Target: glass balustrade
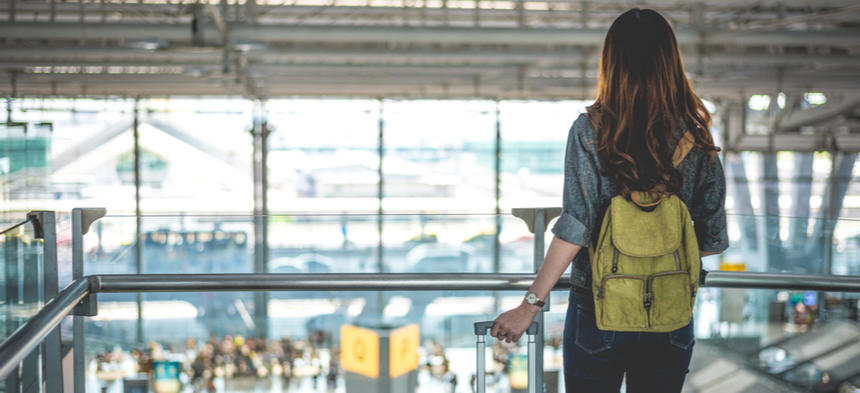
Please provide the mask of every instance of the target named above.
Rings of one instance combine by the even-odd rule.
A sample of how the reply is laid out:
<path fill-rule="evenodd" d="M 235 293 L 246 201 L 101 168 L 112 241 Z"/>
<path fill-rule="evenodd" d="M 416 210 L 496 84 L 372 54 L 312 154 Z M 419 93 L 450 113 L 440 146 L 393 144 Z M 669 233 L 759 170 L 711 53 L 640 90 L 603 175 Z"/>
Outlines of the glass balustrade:
<path fill-rule="evenodd" d="M 2 271 L 0 271 L 0 341 L 4 340 L 22 325 L 42 307 L 45 301 L 44 292 L 45 279 L 44 274 L 44 242 L 37 238 L 31 223 L 26 222 L 0 236 L 0 258 L 2 258 Z M 18 368 L 21 372 L 0 381 L 0 392 L 8 392 L 7 386 L 34 386 L 40 379 L 39 367 L 43 354 L 35 350 L 23 360 Z M 25 215 L 21 213 L 19 222 L 4 226 L 1 229 L 7 229 L 23 221 Z"/>
<path fill-rule="evenodd" d="M 344 366 L 339 364 L 343 325 L 378 327 L 380 323 L 395 327 L 418 325 L 418 392 L 469 392 L 474 370 L 473 322 L 491 318 L 521 302 L 522 291 L 333 291 L 323 288 L 309 291 L 100 293 L 97 316 L 85 318 L 87 392 L 121 391 L 123 384 L 155 384 L 155 366 L 176 365 L 181 392 L 346 391 Z M 701 288 L 695 312 L 696 350 L 686 390 L 690 392 L 759 391 L 827 391 L 856 388 L 859 359 L 858 294 L 805 291 Z M 265 270 L 271 273 L 521 273 L 533 271 L 534 238 L 523 221 L 508 214 L 315 214 L 295 213 L 255 218 L 268 224 L 269 247 Z M 109 215 L 95 222 L 83 239 L 85 274 L 122 274 L 255 273 L 254 216 L 224 213 L 220 214 L 142 215 L 139 238 L 135 236 L 137 223 L 134 215 Z M 703 258 L 705 269 L 712 270 L 854 274 L 859 270 L 855 244 L 860 228 L 856 220 L 817 221 L 813 219 L 729 215 L 730 249 L 725 254 Z M 0 239 L 4 258 L 2 332 L 6 336 L 42 306 L 41 284 L 41 244 L 33 239 L 32 226 L 24 225 Z M 544 320 L 546 381 L 561 390 L 561 345 L 568 298 L 566 291 L 554 291 Z M 498 361 L 489 365 L 491 391 L 514 392 L 523 380 L 522 343 L 514 348 L 491 343 L 489 359 L 509 359 L 507 366 Z M 742 235 L 746 227 L 783 233 L 783 227 L 793 228 L 787 236 L 766 237 Z M 833 245 L 823 243 L 819 230 L 833 233 Z M 494 251 L 498 226 L 499 252 Z M 547 230 L 545 247 L 553 236 Z M 61 276 L 61 288 L 69 282 Z"/>
<path fill-rule="evenodd" d="M 43 242 L 35 237 L 32 225 L 26 223 L 0 236 L 0 256 L 3 262 L 3 269 L 0 275 L 0 326 L 0 342 L 31 316 L 37 312 L 44 302 L 43 289 L 44 282 L 43 269 Z M 8 225 L 2 228 L 7 228 L 12 225 Z"/>
<path fill-rule="evenodd" d="M 422 372 L 418 389 L 450 389 L 457 380 L 456 391 L 468 391 L 474 357 L 472 322 L 493 317 L 521 301 L 520 292 L 462 291 L 435 291 L 339 292 L 322 289 L 315 291 L 269 292 L 264 295 L 246 292 L 142 293 L 139 309 L 136 294 L 100 294 L 100 315 L 87 320 L 88 386 L 114 387 L 122 374 L 146 368 L 147 358 L 177 359 L 183 364 L 185 389 L 213 385 L 217 391 L 320 391 L 345 389 L 341 377 L 328 382 L 329 362 L 336 356 L 341 325 L 370 324 L 380 319 L 392 325 L 418 324 L 421 334 Z M 269 232 L 269 273 L 451 272 L 494 272 L 495 226 L 500 223 L 499 273 L 531 272 L 534 238 L 520 219 L 509 215 L 477 214 L 393 214 L 380 216 L 369 214 L 280 214 L 267 217 Z M 774 343 L 817 334 L 857 320 L 857 294 L 703 288 L 697 301 L 695 326 L 699 343 L 688 384 L 691 389 L 711 377 L 709 356 L 731 364 L 755 386 L 776 386 L 785 391 L 802 391 L 812 377 L 836 378 L 828 368 L 837 360 L 818 361 L 798 355 L 789 360 Z M 143 216 L 143 273 L 253 273 L 253 216 Z M 851 257 L 853 239 L 860 231 L 853 220 L 836 220 L 822 227 L 835 231 L 832 251 L 815 242 L 816 220 L 802 219 L 808 229 L 803 257 L 795 255 L 796 264 L 784 264 L 782 258 L 796 251 L 798 239 L 775 238 L 763 247 L 738 235 L 740 224 L 753 222 L 758 230 L 769 224 L 795 226 L 800 219 L 729 216 L 729 230 L 733 248 L 723 255 L 704 258 L 708 270 L 774 271 L 821 274 L 829 251 L 833 273 L 857 271 L 857 259 Z M 135 273 L 134 216 L 109 216 L 97 222 L 85 239 L 87 273 Z M 567 293 L 555 291 L 546 320 L 545 370 L 559 370 Z M 491 375 L 491 387 L 506 392 L 520 378 L 518 369 Z"/>

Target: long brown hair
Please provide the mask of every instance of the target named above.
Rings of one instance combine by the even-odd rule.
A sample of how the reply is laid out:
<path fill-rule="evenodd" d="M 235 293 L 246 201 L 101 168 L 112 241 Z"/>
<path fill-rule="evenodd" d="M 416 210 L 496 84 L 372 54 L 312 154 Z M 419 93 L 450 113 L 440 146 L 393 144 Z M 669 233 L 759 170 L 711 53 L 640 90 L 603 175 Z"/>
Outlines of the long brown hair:
<path fill-rule="evenodd" d="M 709 130 L 711 116 L 694 92 L 685 74 L 675 36 L 669 23 L 657 12 L 649 9 L 634 8 L 619 16 L 610 27 L 603 46 L 597 89 L 598 96 L 595 104 L 587 109 L 594 123 L 594 114 L 598 114 L 598 152 L 608 174 L 616 180 L 620 193 L 629 199 L 630 191 L 642 191 L 659 189 L 674 193 L 680 192 L 683 180 L 680 172 L 672 163 L 673 150 L 677 141 L 673 130 L 680 127 L 692 132 L 697 146 L 706 151 L 713 158 L 720 149 L 715 146 Z"/>

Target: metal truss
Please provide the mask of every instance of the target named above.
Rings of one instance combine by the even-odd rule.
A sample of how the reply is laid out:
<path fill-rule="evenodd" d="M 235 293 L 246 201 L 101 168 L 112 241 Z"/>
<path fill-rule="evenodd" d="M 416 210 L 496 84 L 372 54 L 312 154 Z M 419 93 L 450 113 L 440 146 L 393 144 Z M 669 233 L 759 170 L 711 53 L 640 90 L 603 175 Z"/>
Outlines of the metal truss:
<path fill-rule="evenodd" d="M 288 96 L 320 96 L 550 99 L 591 97 L 601 47 L 608 25 L 629 6 L 627 1 L 516 0 L 506 1 L 430 0 L 287 0 L 55 1 L 2 0 L 0 10 L 0 92 L 7 96 L 113 96 L 242 95 L 257 99 Z M 656 0 L 648 3 L 671 21 L 681 46 L 686 68 L 700 95 L 714 99 L 735 98 L 740 94 L 802 89 L 854 95 L 860 87 L 860 64 L 857 51 L 860 6 L 842 1 L 759 1 L 753 6 L 747 2 L 710 0 L 691 2 Z"/>

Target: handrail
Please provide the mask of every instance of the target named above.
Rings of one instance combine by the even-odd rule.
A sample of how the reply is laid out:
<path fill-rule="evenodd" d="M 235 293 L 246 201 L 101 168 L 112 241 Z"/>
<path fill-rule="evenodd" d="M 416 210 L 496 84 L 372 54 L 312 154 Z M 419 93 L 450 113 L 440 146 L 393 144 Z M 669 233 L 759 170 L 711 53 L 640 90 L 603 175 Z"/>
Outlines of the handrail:
<path fill-rule="evenodd" d="M 194 274 L 92 275 L 77 280 L 67 287 L 54 299 L 48 302 L 39 312 L 9 336 L 0 346 L 0 379 L 5 378 L 31 350 L 36 347 L 88 294 L 103 292 L 208 291 L 259 291 L 282 290 L 300 291 L 324 289 L 334 291 L 413 290 L 526 290 L 534 278 L 535 274 L 492 274 L 486 273 L 442 274 L 401 274 L 329 273 L 325 274 Z M 716 271 L 706 274 L 703 287 L 750 288 L 860 292 L 860 276 L 822 276 L 773 273 L 733 272 Z M 570 285 L 569 276 L 564 274 L 553 289 L 568 289 Z"/>
<path fill-rule="evenodd" d="M 324 289 L 334 291 L 427 290 L 527 290 L 534 279 L 534 274 L 452 273 L 390 273 L 386 274 L 368 273 L 282 274 L 248 274 L 152 274 L 130 275 L 92 275 L 96 287 L 93 292 L 141 292 L 255 291 L 298 291 Z M 710 287 L 805 290 L 841 292 L 860 292 L 860 276 L 825 276 L 771 273 L 712 271 L 707 273 L 703 286 Z M 570 289 L 569 275 L 563 275 L 553 289 Z"/>
<path fill-rule="evenodd" d="M 0 345 L 0 379 L 6 378 L 28 354 L 46 338 L 90 291 L 91 285 L 87 279 L 81 279 L 76 281 L 59 293 L 57 297 L 47 302 L 43 308 L 15 331 Z"/>
<path fill-rule="evenodd" d="M 443 273 L 427 273 L 423 274 L 397 273 L 380 274 L 374 273 L 275 274 L 274 274 L 156 274 L 126 275 L 94 275 L 95 292 L 132 292 L 165 291 L 169 292 L 228 291 L 304 291 L 309 290 L 344 291 L 434 290 L 508 290 L 527 289 L 534 278 L 535 274 Z M 564 275 L 556 288 L 569 288 L 569 277 Z"/>
<path fill-rule="evenodd" d="M 836 292 L 860 292 L 860 276 L 834 275 L 814 275 L 779 273 L 752 272 L 710 271 L 705 275 L 704 287 L 764 289 L 802 290 Z"/>
<path fill-rule="evenodd" d="M 26 220 L 19 222 L 7 228 L 0 231 L 0 235 L 2 235 L 30 222 L 31 222 L 32 218 L 28 216 Z"/>

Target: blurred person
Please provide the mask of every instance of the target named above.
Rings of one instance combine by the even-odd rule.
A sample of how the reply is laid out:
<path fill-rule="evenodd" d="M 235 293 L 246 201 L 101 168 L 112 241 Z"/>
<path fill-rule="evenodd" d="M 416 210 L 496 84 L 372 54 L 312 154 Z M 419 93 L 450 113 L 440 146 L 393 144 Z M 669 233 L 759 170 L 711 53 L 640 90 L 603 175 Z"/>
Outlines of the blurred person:
<path fill-rule="evenodd" d="M 191 363 L 190 371 L 191 383 L 195 387 L 195 391 L 202 391 L 204 387 L 208 385 L 212 377 L 214 366 L 214 350 L 212 344 L 207 343 L 196 356 Z"/>
<path fill-rule="evenodd" d="M 428 352 L 427 361 L 430 371 L 431 376 L 440 379 L 444 379 L 445 375 L 449 372 L 449 366 L 450 362 L 446 355 L 444 348 L 438 341 L 432 340 L 430 344 L 431 348 Z"/>
<path fill-rule="evenodd" d="M 291 380 L 293 376 L 294 363 L 298 355 L 291 339 L 285 334 L 278 343 L 280 350 L 276 352 L 277 359 L 280 365 L 282 379 L 284 383 L 284 389 L 288 389 Z"/>
<path fill-rule="evenodd" d="M 340 374 L 340 348 L 335 345 L 332 349 L 330 354 L 329 359 L 328 371 L 326 377 L 327 383 L 327 387 L 328 391 L 334 391 L 336 387 L 338 375 Z"/>
<path fill-rule="evenodd" d="M 184 351 L 187 362 L 191 362 L 197 355 L 197 343 L 195 339 L 190 337 L 186 340 L 185 347 L 185 351 Z"/>
<path fill-rule="evenodd" d="M 686 78 L 679 49 L 671 25 L 658 13 L 649 9 L 634 8 L 618 16 L 609 29 L 602 48 L 596 102 L 576 119 L 569 131 L 564 167 L 563 212 L 552 229 L 554 236 L 539 272 L 522 303 L 517 307 L 499 315 L 490 335 L 509 342 L 518 341 L 541 308 L 545 299 L 562 274 L 572 263 L 570 300 L 566 317 L 563 350 L 566 391 L 570 393 L 618 392 L 626 373 L 627 392 L 680 392 L 687 374 L 694 342 L 692 322 L 681 328 L 666 333 L 599 330 L 595 321 L 592 269 L 589 252 L 594 250 L 603 219 L 613 197 L 621 195 L 629 202 L 633 193 L 653 191 L 660 197 L 670 194 L 677 195 L 689 211 L 701 256 L 720 253 L 728 247 L 725 212 L 725 177 L 710 131 L 710 115 Z M 677 167 L 673 163 L 676 148 L 682 142 L 693 145 Z"/>

